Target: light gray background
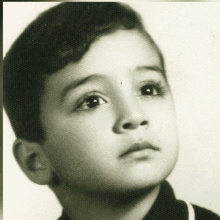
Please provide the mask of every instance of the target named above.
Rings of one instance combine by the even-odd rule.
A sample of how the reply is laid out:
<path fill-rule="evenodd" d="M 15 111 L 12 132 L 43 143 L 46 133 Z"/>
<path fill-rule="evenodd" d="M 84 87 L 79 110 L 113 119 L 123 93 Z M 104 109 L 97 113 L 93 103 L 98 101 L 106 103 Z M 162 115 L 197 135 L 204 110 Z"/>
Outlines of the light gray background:
<path fill-rule="evenodd" d="M 169 80 L 172 88 L 176 107 L 180 141 L 180 152 L 179 161 L 174 171 L 168 179 L 172 184 L 178 198 L 185 199 L 191 202 L 210 209 L 220 214 L 220 93 L 220 3 L 151 3 L 138 2 L 130 4 L 139 11 L 144 19 L 148 30 L 164 52 Z M 12 144 L 15 138 L 6 115 L 4 114 L 4 187 L 4 220 L 53 220 L 57 219 L 61 212 L 61 208 L 52 192 L 45 186 L 39 186 L 29 181 L 20 170 L 15 161 L 12 154 Z M 27 24 L 35 18 L 38 13 L 51 6 L 58 3 L 49 2 L 45 3 L 37 2 L 21 2 L 17 3 L 11 2 L 4 3 L 3 25 L 4 55 L 12 43 L 22 31 Z"/>

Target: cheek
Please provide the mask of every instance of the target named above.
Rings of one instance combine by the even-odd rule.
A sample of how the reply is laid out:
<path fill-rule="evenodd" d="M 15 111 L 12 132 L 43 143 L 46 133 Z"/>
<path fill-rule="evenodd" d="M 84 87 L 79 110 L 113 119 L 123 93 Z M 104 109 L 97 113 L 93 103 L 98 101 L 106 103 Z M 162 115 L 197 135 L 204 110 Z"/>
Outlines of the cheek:
<path fill-rule="evenodd" d="M 106 143 L 111 143 L 112 138 L 110 133 L 111 131 L 111 117 L 106 111 L 105 114 L 99 114 L 98 117 L 94 114 L 93 116 L 87 117 L 83 114 L 81 115 L 66 117 L 55 117 L 48 123 L 47 132 L 47 142 L 50 146 L 52 150 L 51 150 L 57 158 L 58 160 L 61 155 L 67 158 L 71 156 L 77 160 L 80 157 L 87 157 L 91 158 L 93 156 L 96 158 L 99 151 L 99 155 L 103 153 L 103 148 L 106 148 Z"/>
<path fill-rule="evenodd" d="M 177 148 L 178 144 L 178 138 L 175 111 L 171 100 L 169 100 L 156 107 L 152 112 L 151 119 L 151 127 L 153 132 L 153 136 L 158 137 L 159 141 L 162 146 L 165 145 L 169 148 Z"/>
<path fill-rule="evenodd" d="M 115 160 L 117 153 L 117 149 L 111 146 L 115 146 L 114 137 L 109 131 L 111 131 L 110 120 L 105 120 L 103 115 L 98 121 L 94 118 L 86 119 L 86 117 L 63 119 L 58 123 L 58 121 L 51 127 L 48 139 L 48 151 L 49 157 L 53 165 L 54 170 L 61 179 L 72 183 L 74 179 L 75 184 L 84 185 L 90 182 L 98 183 L 95 181 L 90 181 L 90 177 L 98 181 L 101 175 L 102 179 L 106 179 L 106 173 L 112 173 L 112 167 L 115 167 L 116 162 Z M 59 127 L 54 127 L 57 122 Z"/>
<path fill-rule="evenodd" d="M 179 146 L 177 129 L 176 122 L 175 111 L 173 107 L 172 102 L 167 102 L 167 103 L 154 110 L 152 117 L 153 117 L 151 131 L 152 131 L 153 142 L 160 147 L 161 151 L 160 166 L 158 166 L 162 171 L 163 169 L 165 174 L 169 174 L 173 169 L 176 163 L 178 158 L 178 154 Z"/>

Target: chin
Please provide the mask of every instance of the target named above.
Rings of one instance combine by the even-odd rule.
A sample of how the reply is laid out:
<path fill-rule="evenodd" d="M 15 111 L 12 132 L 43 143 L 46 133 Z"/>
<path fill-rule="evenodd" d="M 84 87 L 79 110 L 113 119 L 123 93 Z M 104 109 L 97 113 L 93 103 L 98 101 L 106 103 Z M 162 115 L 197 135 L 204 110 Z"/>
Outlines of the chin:
<path fill-rule="evenodd" d="M 152 172 L 140 172 L 139 175 L 135 175 L 132 179 L 131 183 L 129 185 L 129 183 L 127 184 L 128 188 L 132 189 L 143 189 L 155 187 L 159 185 L 164 181 L 166 180 L 169 175 L 170 175 L 174 168 L 176 163 L 176 161 L 172 161 L 174 162 L 168 166 L 164 168 L 152 170 Z"/>

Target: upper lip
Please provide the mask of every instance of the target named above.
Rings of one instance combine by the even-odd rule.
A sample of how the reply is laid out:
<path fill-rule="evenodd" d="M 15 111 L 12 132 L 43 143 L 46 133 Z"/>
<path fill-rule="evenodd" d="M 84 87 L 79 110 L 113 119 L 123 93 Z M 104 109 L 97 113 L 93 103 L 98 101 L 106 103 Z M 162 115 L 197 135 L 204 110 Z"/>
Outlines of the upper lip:
<path fill-rule="evenodd" d="M 144 142 L 140 143 L 135 143 L 133 144 L 121 154 L 120 154 L 119 158 L 120 156 L 120 158 L 125 156 L 133 152 L 142 150 L 147 149 L 152 149 L 156 151 L 159 151 L 159 148 L 154 146 L 148 142 Z"/>

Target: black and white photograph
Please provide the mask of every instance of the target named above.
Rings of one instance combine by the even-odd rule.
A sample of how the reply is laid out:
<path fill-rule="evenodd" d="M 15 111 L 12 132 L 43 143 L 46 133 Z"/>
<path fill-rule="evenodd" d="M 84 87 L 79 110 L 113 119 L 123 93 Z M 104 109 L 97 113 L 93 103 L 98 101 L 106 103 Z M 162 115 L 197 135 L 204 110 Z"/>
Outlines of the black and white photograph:
<path fill-rule="evenodd" d="M 3 2 L 3 175 L 3 220 L 220 220 L 220 24 L 220 4 L 216 2 L 158 2 L 134 1 L 112 2 Z"/>

